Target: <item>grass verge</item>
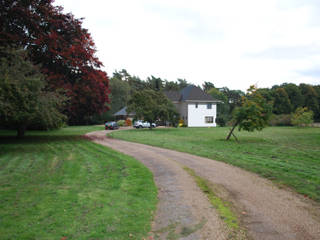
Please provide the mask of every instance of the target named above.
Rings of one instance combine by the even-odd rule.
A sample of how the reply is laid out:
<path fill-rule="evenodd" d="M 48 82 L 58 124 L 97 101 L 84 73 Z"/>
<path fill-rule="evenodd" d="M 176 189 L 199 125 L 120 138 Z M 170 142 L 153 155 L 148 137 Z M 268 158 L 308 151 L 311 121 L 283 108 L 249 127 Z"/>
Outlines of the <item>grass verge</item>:
<path fill-rule="evenodd" d="M 228 229 L 228 239 L 248 239 L 246 235 L 245 229 L 240 226 L 240 221 L 237 213 L 233 210 L 235 209 L 229 201 L 223 199 L 215 193 L 213 185 L 206 180 L 196 175 L 194 171 L 190 168 L 184 167 L 184 170 L 190 174 L 194 179 L 197 185 L 208 198 L 208 199 L 212 205 L 217 211 L 220 217 L 223 221 Z"/>
<path fill-rule="evenodd" d="M 15 132 L 0 131 L 0 239 L 113 239 L 142 239 L 150 230 L 150 225 L 157 202 L 157 192 L 151 172 L 145 167 L 133 158 L 91 142 L 80 137 L 84 133 L 96 130 L 103 130 L 103 127 L 93 126 L 95 127 L 70 127 L 55 131 L 44 132 L 34 131 L 28 131 L 26 137 L 20 141 L 14 138 Z"/>
<path fill-rule="evenodd" d="M 278 183 L 290 186 L 298 192 L 315 200 L 320 203 L 320 128 L 271 127 L 267 128 L 260 132 L 256 132 L 250 133 L 242 131 L 235 132 L 241 142 L 225 140 L 229 130 L 228 128 L 218 128 L 158 128 L 151 131 L 147 130 L 135 130 L 114 132 L 110 135 L 116 138 L 175 150 L 189 153 L 225 162 L 259 174 Z"/>
<path fill-rule="evenodd" d="M 205 193 L 208 198 L 210 202 L 217 210 L 219 214 L 221 219 L 224 221 L 228 228 L 232 229 L 233 230 L 238 230 L 239 228 L 239 221 L 236 215 L 231 209 L 231 203 L 221 199 L 215 194 L 211 187 L 209 187 L 209 182 L 195 174 L 195 173 L 192 169 L 185 167 L 184 166 L 184 170 L 188 172 L 195 180 L 195 181 L 200 189 L 201 189 L 203 193 Z"/>

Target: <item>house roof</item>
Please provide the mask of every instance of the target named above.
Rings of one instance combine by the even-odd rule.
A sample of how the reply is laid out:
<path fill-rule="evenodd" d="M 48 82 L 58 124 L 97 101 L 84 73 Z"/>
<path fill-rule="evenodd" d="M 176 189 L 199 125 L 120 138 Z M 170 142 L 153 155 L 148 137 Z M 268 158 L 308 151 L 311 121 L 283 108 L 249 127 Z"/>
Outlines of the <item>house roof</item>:
<path fill-rule="evenodd" d="M 117 116 L 122 116 L 135 115 L 135 113 L 132 113 L 128 114 L 126 110 L 128 108 L 126 107 L 123 108 L 119 110 L 119 111 L 112 115 Z"/>
<path fill-rule="evenodd" d="M 191 85 L 189 85 L 181 90 L 181 101 L 193 100 L 206 101 L 206 100 L 210 101 L 214 101 L 214 99 L 209 95 L 204 92 L 201 88 Z"/>
<path fill-rule="evenodd" d="M 172 101 L 180 101 L 181 95 L 179 91 L 165 91 L 164 94 Z"/>
<path fill-rule="evenodd" d="M 181 90 L 180 92 L 176 91 L 168 91 L 164 92 L 167 97 L 172 101 L 203 101 L 218 102 L 218 100 L 213 99 L 211 96 L 211 95 L 206 94 L 202 89 L 193 85 L 189 85 Z"/>

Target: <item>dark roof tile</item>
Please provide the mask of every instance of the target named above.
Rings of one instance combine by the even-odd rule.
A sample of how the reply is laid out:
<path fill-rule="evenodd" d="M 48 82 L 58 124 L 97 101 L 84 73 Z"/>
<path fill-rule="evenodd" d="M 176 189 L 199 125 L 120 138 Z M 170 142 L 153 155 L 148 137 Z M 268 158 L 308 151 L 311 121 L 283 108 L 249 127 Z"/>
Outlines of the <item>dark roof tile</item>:
<path fill-rule="evenodd" d="M 127 110 L 127 107 L 125 107 L 119 110 L 119 111 L 112 115 L 117 116 L 122 116 L 135 115 L 135 113 L 132 113 L 128 114 L 126 110 Z"/>
<path fill-rule="evenodd" d="M 190 85 L 181 90 L 181 101 L 193 100 L 204 101 L 214 101 L 214 100 L 211 96 L 207 94 L 200 88 L 193 85 Z"/>
<path fill-rule="evenodd" d="M 164 93 L 168 98 L 169 99 L 172 101 L 179 101 L 181 97 L 181 94 L 177 91 L 164 91 Z"/>
<path fill-rule="evenodd" d="M 208 101 L 212 102 L 213 101 L 217 101 L 218 103 L 218 100 L 213 99 L 212 96 L 206 93 L 200 88 L 193 85 L 189 85 L 181 90 L 180 92 L 178 91 L 165 91 L 164 94 L 172 101 Z"/>

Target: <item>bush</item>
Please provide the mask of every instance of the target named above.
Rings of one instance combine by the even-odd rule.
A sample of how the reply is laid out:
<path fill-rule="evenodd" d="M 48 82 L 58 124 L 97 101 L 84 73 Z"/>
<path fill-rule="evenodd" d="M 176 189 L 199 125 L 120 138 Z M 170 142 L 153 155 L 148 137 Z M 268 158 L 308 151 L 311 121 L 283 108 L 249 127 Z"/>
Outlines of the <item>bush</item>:
<path fill-rule="evenodd" d="M 216 120 L 216 122 L 219 126 L 224 127 L 226 124 L 226 122 L 224 118 L 222 117 L 217 117 Z"/>
<path fill-rule="evenodd" d="M 127 118 L 129 119 L 126 119 L 125 124 L 125 126 L 132 126 L 132 122 L 131 119 Z"/>
<path fill-rule="evenodd" d="M 292 124 L 295 126 L 301 126 L 299 127 L 307 126 L 313 123 L 313 113 L 310 109 L 310 112 L 305 106 L 304 108 L 300 107 L 296 109 L 295 113 L 292 114 Z"/>
<path fill-rule="evenodd" d="M 118 126 L 125 126 L 125 120 L 118 120 L 117 122 Z"/>
<path fill-rule="evenodd" d="M 179 127 L 183 127 L 185 124 L 184 125 L 184 120 L 182 119 L 180 119 L 178 125 Z"/>
<path fill-rule="evenodd" d="M 292 126 L 291 119 L 291 115 L 289 114 L 281 114 L 277 115 L 273 114 L 269 122 L 269 125 L 274 126 Z"/>

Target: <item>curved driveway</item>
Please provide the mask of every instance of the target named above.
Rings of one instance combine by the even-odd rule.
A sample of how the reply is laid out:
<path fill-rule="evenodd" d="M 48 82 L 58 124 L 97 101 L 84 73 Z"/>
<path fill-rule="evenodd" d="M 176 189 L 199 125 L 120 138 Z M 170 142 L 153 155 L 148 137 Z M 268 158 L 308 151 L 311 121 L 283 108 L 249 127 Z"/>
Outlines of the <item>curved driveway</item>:
<path fill-rule="evenodd" d="M 320 239 L 320 205 L 306 199 L 299 195 L 288 190 L 280 189 L 271 182 L 254 174 L 221 162 L 188 154 L 146 145 L 118 140 L 106 137 L 107 131 L 96 131 L 86 135 L 95 142 L 112 148 L 118 151 L 134 157 L 145 165 L 153 172 L 155 181 L 159 191 L 159 203 L 153 226 L 153 230 L 160 239 L 166 239 L 171 234 L 175 234 L 180 239 L 228 239 L 229 233 L 215 211 L 211 206 L 206 197 L 198 188 L 191 177 L 183 170 L 183 166 L 193 169 L 197 175 L 208 180 L 220 189 L 223 196 L 233 203 L 241 217 L 242 225 L 247 229 L 249 237 L 258 240 L 292 240 L 296 239 L 313 240 Z"/>

